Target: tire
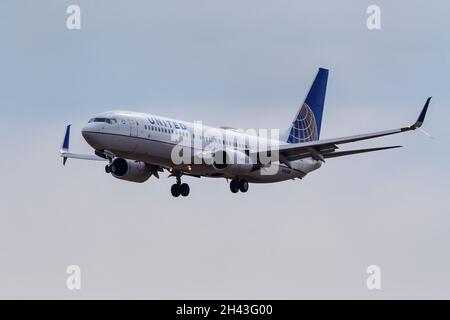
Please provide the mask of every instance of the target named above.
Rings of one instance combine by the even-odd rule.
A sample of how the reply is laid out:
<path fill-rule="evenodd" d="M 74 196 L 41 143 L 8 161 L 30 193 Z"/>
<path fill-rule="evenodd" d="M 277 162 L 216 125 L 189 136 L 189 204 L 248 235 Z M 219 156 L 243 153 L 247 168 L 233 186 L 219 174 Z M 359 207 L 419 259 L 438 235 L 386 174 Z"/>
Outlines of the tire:
<path fill-rule="evenodd" d="M 177 184 L 173 184 L 171 188 L 171 193 L 173 197 L 179 197 L 180 195 L 180 186 Z"/>
<path fill-rule="evenodd" d="M 249 186 L 247 180 L 243 179 L 239 181 L 239 190 L 244 193 L 248 191 Z"/>
<path fill-rule="evenodd" d="M 232 193 L 237 193 L 239 190 L 239 181 L 237 180 L 232 180 L 230 183 L 230 189 Z"/>
<path fill-rule="evenodd" d="M 180 194 L 184 197 L 185 197 L 189 195 L 190 189 L 189 185 L 185 183 L 183 183 L 179 186 Z"/>
<path fill-rule="evenodd" d="M 111 173 L 111 170 L 109 165 L 106 165 L 105 167 L 105 171 L 107 174 Z"/>

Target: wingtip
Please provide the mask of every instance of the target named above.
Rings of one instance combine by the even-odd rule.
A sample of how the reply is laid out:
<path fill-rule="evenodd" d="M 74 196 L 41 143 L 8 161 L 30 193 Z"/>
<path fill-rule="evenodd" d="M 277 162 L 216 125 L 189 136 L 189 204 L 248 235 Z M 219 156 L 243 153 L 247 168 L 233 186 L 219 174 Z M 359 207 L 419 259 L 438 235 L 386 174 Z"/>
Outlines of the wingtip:
<path fill-rule="evenodd" d="M 70 124 L 66 126 L 66 129 L 64 137 L 61 148 L 61 153 L 66 152 L 69 150 L 70 136 L 70 130 L 71 124 Z"/>
<path fill-rule="evenodd" d="M 430 102 L 432 98 L 431 96 L 429 97 L 428 97 L 423 108 L 422 109 L 417 120 L 410 128 L 413 130 L 414 130 L 421 127 L 424 122 L 429 105 Z"/>

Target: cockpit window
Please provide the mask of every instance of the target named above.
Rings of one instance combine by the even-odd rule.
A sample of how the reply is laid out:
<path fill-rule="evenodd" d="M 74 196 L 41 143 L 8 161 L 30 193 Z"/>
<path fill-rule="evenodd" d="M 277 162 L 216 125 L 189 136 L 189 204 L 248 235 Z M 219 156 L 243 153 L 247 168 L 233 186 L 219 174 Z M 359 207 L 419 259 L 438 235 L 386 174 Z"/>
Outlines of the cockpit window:
<path fill-rule="evenodd" d="M 96 122 L 105 122 L 109 124 L 116 124 L 117 122 L 117 120 L 112 118 L 113 119 L 109 118 L 91 118 L 89 121 L 89 123 Z"/>

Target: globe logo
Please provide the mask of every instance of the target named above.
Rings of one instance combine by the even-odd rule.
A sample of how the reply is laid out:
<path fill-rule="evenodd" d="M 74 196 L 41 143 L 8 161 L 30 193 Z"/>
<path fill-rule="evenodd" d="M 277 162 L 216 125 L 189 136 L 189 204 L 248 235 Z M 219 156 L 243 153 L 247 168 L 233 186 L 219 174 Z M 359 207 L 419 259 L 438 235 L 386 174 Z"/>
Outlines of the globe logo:
<path fill-rule="evenodd" d="M 309 106 L 305 103 L 304 103 L 297 116 L 296 120 L 292 123 L 292 127 L 289 136 L 289 142 L 294 143 L 313 141 L 318 140 L 317 126 L 314 114 Z"/>

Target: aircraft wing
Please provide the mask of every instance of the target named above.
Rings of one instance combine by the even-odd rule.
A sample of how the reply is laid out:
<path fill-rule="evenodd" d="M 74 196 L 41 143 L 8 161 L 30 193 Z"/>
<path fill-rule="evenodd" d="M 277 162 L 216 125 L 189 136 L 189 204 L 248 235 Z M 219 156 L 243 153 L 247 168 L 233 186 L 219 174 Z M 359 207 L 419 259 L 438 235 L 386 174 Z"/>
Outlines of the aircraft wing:
<path fill-rule="evenodd" d="M 67 158 L 80 159 L 89 160 L 104 161 L 108 161 L 108 159 L 102 158 L 98 156 L 94 155 L 77 154 L 68 152 L 60 151 L 61 157 Z"/>
<path fill-rule="evenodd" d="M 389 149 L 393 147 L 374 148 L 377 150 L 369 150 L 365 149 L 359 150 L 353 150 L 336 153 L 335 150 L 338 149 L 338 145 L 390 135 L 414 130 L 421 127 L 424 121 L 431 98 L 429 96 L 417 120 L 413 125 L 396 129 L 382 131 L 345 137 L 330 139 L 314 141 L 303 143 L 281 145 L 274 148 L 270 148 L 254 152 L 250 152 L 250 156 L 256 157 L 260 154 L 268 155 L 268 153 L 279 152 L 279 160 L 289 166 L 290 166 L 289 162 L 295 160 L 312 157 L 313 159 L 324 161 L 325 158 L 329 158 L 333 157 L 348 155 L 358 153 Z"/>
<path fill-rule="evenodd" d="M 324 158 L 332 158 L 345 156 L 357 154 L 366 153 L 376 151 L 398 148 L 403 147 L 401 146 L 388 146 L 386 147 L 380 147 L 372 148 L 360 149 L 343 151 L 335 152 L 328 153 L 323 155 Z"/>

